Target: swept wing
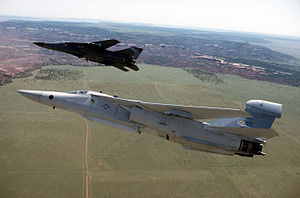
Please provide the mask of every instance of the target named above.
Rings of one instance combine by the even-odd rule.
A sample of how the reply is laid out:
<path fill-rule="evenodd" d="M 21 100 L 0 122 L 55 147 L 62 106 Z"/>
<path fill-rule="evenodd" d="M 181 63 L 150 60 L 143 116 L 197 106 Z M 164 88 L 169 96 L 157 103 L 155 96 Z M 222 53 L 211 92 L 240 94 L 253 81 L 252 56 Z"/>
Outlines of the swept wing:
<path fill-rule="evenodd" d="M 165 104 L 155 103 L 145 102 L 137 100 L 131 100 L 113 97 L 108 95 L 95 95 L 93 96 L 99 97 L 108 101 L 125 106 L 132 107 L 132 106 L 136 106 L 158 112 L 163 113 L 175 111 L 179 111 L 182 113 L 186 113 L 190 114 L 192 119 L 205 119 L 220 118 L 243 117 L 252 117 L 250 114 L 245 111 L 239 109 L 223 108 L 214 107 L 198 106 L 185 106 L 181 105 Z"/>
<path fill-rule="evenodd" d="M 119 40 L 112 39 L 111 40 L 97 41 L 91 43 L 99 45 L 102 49 L 106 49 L 115 45 L 121 42 L 117 41 Z"/>

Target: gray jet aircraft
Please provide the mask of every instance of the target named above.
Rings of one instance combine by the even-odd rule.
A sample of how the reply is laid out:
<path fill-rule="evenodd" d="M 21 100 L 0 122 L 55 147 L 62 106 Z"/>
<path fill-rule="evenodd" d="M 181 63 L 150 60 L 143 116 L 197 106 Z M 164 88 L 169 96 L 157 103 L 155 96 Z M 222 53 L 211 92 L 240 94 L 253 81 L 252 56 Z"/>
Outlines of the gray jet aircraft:
<path fill-rule="evenodd" d="M 281 104 L 260 100 L 251 100 L 247 102 L 245 110 L 225 108 L 198 106 L 187 106 L 166 104 L 152 103 L 135 100 L 124 99 L 114 96 L 92 91 L 81 91 L 63 92 L 47 91 L 17 90 L 20 94 L 34 101 L 47 105 L 60 108 L 77 113 L 90 120 L 127 130 L 139 133 L 149 133 L 180 144 L 186 149 L 210 152 L 227 155 L 237 155 L 249 157 L 256 155 L 264 155 L 262 149 L 266 142 L 266 139 L 274 137 L 278 135 L 274 130 L 270 129 L 275 119 L 281 117 L 282 109 Z M 209 122 L 203 122 L 199 119 L 215 119 Z"/>
<path fill-rule="evenodd" d="M 71 54 L 79 58 L 84 58 L 88 61 L 91 61 L 103 64 L 109 66 L 113 66 L 121 70 L 126 71 L 130 71 L 124 67 L 126 67 L 136 71 L 140 70 L 139 69 L 136 64 L 136 60 L 140 54 L 143 50 L 142 48 L 132 47 L 125 49 L 117 51 L 110 51 L 106 49 L 120 43 L 119 41 L 113 39 L 111 40 L 98 41 L 89 43 L 68 42 L 58 43 L 53 43 L 35 42 L 33 43 L 41 47 L 66 53 Z"/>

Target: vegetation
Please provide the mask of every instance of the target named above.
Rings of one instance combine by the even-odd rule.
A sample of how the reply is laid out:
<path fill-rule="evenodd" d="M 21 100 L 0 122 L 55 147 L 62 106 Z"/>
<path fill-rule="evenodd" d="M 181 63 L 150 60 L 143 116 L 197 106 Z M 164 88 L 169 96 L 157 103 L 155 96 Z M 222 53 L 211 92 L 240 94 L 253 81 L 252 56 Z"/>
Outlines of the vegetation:
<path fill-rule="evenodd" d="M 0 87 L 1 94 L 0 99 L 0 131 L 1 135 L 0 142 L 0 197 L 86 197 L 87 186 L 89 197 L 256 197 L 299 197 L 300 166 L 299 137 L 300 111 L 299 107 L 300 88 L 266 82 L 249 80 L 234 75 L 215 74 L 223 83 L 197 79 L 191 74 L 179 68 L 171 68 L 140 64 L 141 71 L 124 73 L 109 67 L 89 67 L 49 66 L 47 70 L 81 70 L 84 77 L 74 80 L 61 79 L 47 80 L 34 78 L 39 75 L 39 70 L 33 71 L 33 77 L 16 79 L 11 83 Z M 120 97 L 155 102 L 192 105 L 202 105 L 237 108 L 244 107 L 247 100 L 254 99 L 265 99 L 283 104 L 283 117 L 275 122 L 273 127 L 281 136 L 268 140 L 264 150 L 267 156 L 257 156 L 251 159 L 237 156 L 231 157 L 201 152 L 183 150 L 178 144 L 144 134 L 136 134 L 85 120 L 78 115 L 59 109 L 54 109 L 29 100 L 17 93 L 17 89 L 52 90 L 64 91 L 89 89 L 110 94 L 117 93 Z M 84 158 L 87 144 L 87 162 Z"/>
<path fill-rule="evenodd" d="M 8 84 L 6 83 L 11 83 L 12 81 L 12 77 L 9 75 L 3 74 L 5 73 L 0 72 L 0 86 L 3 85 Z"/>
<path fill-rule="evenodd" d="M 224 82 L 220 79 L 219 79 L 217 74 L 212 72 L 205 71 L 200 69 L 186 68 L 183 69 L 188 72 L 189 73 L 190 73 L 195 77 L 202 81 L 213 82 L 218 83 L 222 83 Z"/>
<path fill-rule="evenodd" d="M 14 78 L 24 78 L 32 76 L 32 73 L 30 73 L 34 70 L 32 69 L 27 69 L 27 70 L 16 73 L 12 75 L 5 74 L 5 72 L 0 71 L 0 86 L 10 83 L 12 83 Z"/>
<path fill-rule="evenodd" d="M 83 72 L 82 70 L 72 69 L 40 69 L 38 74 L 34 77 L 37 79 L 46 80 L 80 80 L 83 76 Z"/>

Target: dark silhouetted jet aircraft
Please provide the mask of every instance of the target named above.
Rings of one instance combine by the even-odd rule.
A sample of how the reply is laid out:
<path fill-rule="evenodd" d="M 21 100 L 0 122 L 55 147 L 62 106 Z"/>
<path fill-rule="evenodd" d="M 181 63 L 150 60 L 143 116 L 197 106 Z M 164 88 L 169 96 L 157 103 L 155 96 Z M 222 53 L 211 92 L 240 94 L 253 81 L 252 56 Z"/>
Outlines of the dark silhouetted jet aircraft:
<path fill-rule="evenodd" d="M 136 60 L 138 56 L 139 56 L 143 49 L 136 47 L 132 47 L 125 49 L 117 51 L 110 51 L 106 49 L 113 46 L 121 42 L 114 39 L 111 40 L 97 41 L 95 42 L 87 43 L 69 42 L 55 43 L 33 42 L 38 46 L 49 49 L 67 53 L 71 54 L 80 58 L 84 58 L 88 61 L 91 61 L 103 64 L 109 66 L 113 66 L 121 70 L 126 71 L 130 71 L 126 68 L 129 68 L 133 70 L 138 71 L 139 69 L 136 64 Z"/>

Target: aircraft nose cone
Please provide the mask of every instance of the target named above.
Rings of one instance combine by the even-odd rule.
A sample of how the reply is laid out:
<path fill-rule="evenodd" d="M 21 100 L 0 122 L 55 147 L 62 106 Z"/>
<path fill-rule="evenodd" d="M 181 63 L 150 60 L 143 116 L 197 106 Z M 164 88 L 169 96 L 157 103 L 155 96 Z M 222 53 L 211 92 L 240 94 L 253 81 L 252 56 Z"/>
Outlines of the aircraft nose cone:
<path fill-rule="evenodd" d="M 39 91 L 25 90 L 18 90 L 16 91 L 25 97 L 37 102 L 40 102 L 40 99 L 43 93 L 43 91 Z"/>
<path fill-rule="evenodd" d="M 40 42 L 34 42 L 35 45 L 42 47 L 44 47 L 44 44 L 46 43 Z"/>

